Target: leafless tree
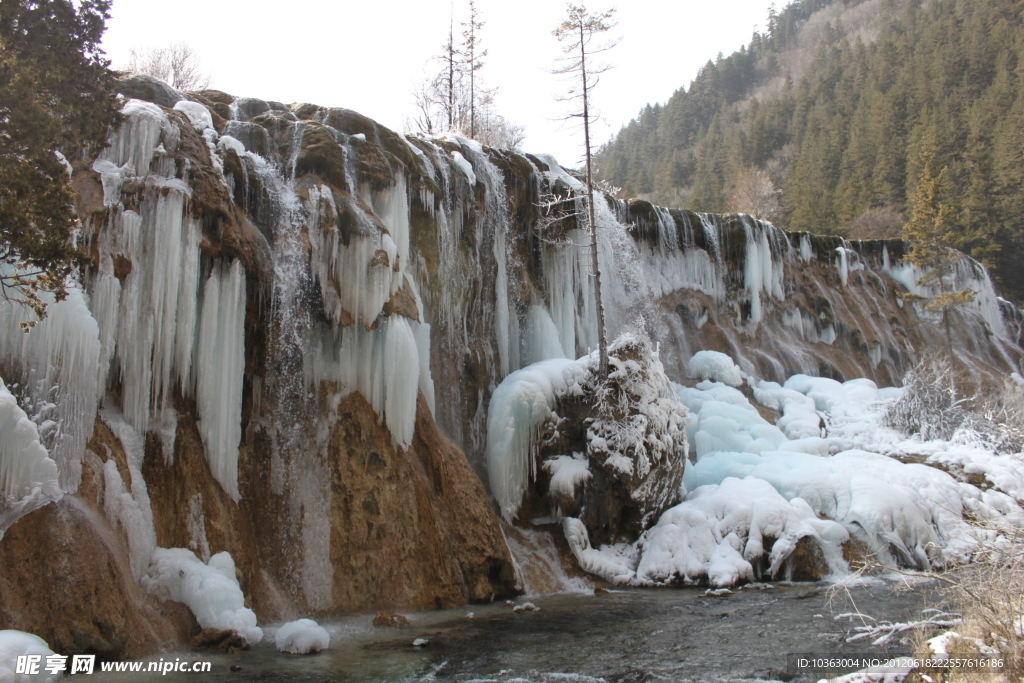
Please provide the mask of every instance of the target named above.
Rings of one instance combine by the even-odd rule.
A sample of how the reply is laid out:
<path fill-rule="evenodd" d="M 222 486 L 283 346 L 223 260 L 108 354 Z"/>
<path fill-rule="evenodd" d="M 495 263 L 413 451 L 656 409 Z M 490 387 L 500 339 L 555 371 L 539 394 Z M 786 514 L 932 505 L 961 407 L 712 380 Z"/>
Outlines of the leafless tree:
<path fill-rule="evenodd" d="M 130 72 L 146 74 L 164 81 L 177 90 L 186 91 L 200 90 L 208 88 L 212 78 L 202 70 L 200 60 L 194 49 L 188 43 L 180 42 L 164 47 L 132 49 L 125 70 Z"/>
<path fill-rule="evenodd" d="M 781 190 L 775 186 L 768 172 L 760 168 L 754 167 L 749 167 L 741 171 L 735 180 L 731 200 L 731 208 L 738 212 L 745 213 L 762 220 L 773 220 L 780 212 L 782 207 L 780 199 Z"/>
<path fill-rule="evenodd" d="M 562 66 L 554 70 L 555 74 L 566 76 L 571 83 L 567 95 L 561 99 L 579 106 L 567 116 L 571 119 L 581 119 L 583 124 L 585 148 L 588 219 L 591 236 L 592 266 L 595 284 L 595 298 L 598 320 L 600 371 L 603 377 L 608 375 L 608 359 L 605 317 L 602 295 L 594 201 L 594 184 L 592 168 L 592 147 L 590 135 L 590 125 L 595 119 L 591 109 L 591 92 L 598 83 L 600 75 L 610 69 L 610 65 L 593 63 L 593 56 L 611 49 L 618 41 L 594 44 L 594 40 L 617 25 L 612 19 L 614 9 L 603 12 L 592 13 L 583 6 L 577 6 L 568 3 L 566 17 L 552 33 L 563 45 Z"/>
<path fill-rule="evenodd" d="M 442 46 L 442 53 L 435 58 L 440 65 L 438 72 L 424 81 L 413 93 L 415 113 L 411 121 L 407 120 L 408 126 L 428 135 L 448 131 L 458 132 L 489 146 L 517 150 L 525 138 L 523 127 L 509 121 L 495 110 L 495 89 L 486 87 L 476 73 L 483 65 L 481 59 L 487 52 L 480 50 L 479 30 L 483 25 L 475 5 L 475 0 L 469 2 L 470 20 L 461 24 L 464 28 L 462 42 L 456 46 L 454 39 L 454 14 L 450 22 L 448 41 Z"/>

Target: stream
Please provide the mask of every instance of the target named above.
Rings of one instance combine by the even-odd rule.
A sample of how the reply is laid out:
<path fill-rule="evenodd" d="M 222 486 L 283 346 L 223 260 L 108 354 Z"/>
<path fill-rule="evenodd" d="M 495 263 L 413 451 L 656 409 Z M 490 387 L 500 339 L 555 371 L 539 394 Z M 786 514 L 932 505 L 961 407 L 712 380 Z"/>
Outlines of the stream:
<path fill-rule="evenodd" d="M 872 579 L 846 591 L 830 590 L 830 583 L 775 584 L 770 588 L 748 588 L 720 596 L 706 596 L 704 589 L 624 589 L 602 595 L 562 594 L 529 599 L 540 611 L 516 613 L 505 603 L 410 614 L 408 628 L 373 628 L 371 616 L 341 618 L 322 623 L 332 636 L 329 650 L 315 655 L 286 655 L 275 650 L 272 626 L 258 646 L 237 655 L 186 652 L 148 658 L 145 662 L 184 660 L 212 662 L 210 673 L 133 674 L 133 680 L 228 682 L 287 681 L 318 683 L 368 681 L 405 682 L 450 681 L 460 683 L 574 683 L 662 681 L 750 681 L 754 680 L 815 681 L 823 676 L 787 671 L 787 654 L 843 654 L 891 651 L 909 653 L 913 647 L 907 642 L 871 648 L 870 639 L 851 644 L 844 642 L 849 631 L 862 622 L 834 617 L 852 611 L 894 622 L 920 619 L 922 610 L 936 606 L 938 596 L 934 586 L 922 583 L 908 590 L 901 582 Z M 98 681 L 124 680 L 124 674 L 98 672 Z M 415 639 L 427 639 L 427 645 L 413 646 Z"/>

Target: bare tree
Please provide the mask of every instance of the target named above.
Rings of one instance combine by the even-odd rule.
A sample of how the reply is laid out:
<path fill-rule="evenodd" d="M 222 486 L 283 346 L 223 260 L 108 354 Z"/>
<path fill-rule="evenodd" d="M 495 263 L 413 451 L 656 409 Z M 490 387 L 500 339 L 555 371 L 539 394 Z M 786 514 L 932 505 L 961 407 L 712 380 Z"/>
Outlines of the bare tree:
<path fill-rule="evenodd" d="M 183 42 L 164 47 L 132 49 L 125 69 L 130 72 L 150 75 L 164 81 L 177 90 L 186 91 L 207 89 L 212 78 L 202 70 L 198 55 L 190 45 Z"/>
<path fill-rule="evenodd" d="M 735 180 L 731 200 L 732 209 L 738 212 L 746 213 L 758 219 L 770 221 L 778 215 L 782 208 L 780 198 L 781 190 L 776 187 L 767 171 L 756 167 L 749 167 L 740 172 Z"/>
<path fill-rule="evenodd" d="M 572 83 L 567 96 L 562 100 L 577 103 L 581 109 L 571 112 L 567 117 L 582 119 L 585 145 L 587 199 L 589 229 L 591 234 L 592 267 L 594 272 L 595 298 L 598 320 L 600 370 L 603 377 L 608 375 L 608 358 L 604 308 L 602 296 L 594 202 L 594 185 L 592 169 L 592 148 L 590 136 L 590 124 L 595 118 L 591 112 L 590 93 L 598 83 L 600 75 L 610 69 L 609 65 L 588 63 L 588 57 L 609 50 L 617 44 L 617 40 L 594 45 L 593 40 L 616 25 L 612 18 L 615 9 L 592 14 L 583 6 L 577 6 L 568 3 L 566 17 L 552 33 L 563 44 L 563 65 L 552 73 L 567 76 Z"/>
<path fill-rule="evenodd" d="M 442 46 L 442 53 L 435 58 L 440 64 L 440 70 L 435 75 L 426 79 L 413 93 L 415 113 L 410 122 L 407 118 L 406 124 L 424 134 L 435 134 L 445 130 L 458 132 L 489 146 L 517 150 L 525 138 L 523 126 L 512 123 L 495 111 L 494 105 L 497 89 L 487 88 L 476 74 L 483 66 L 481 59 L 487 52 L 480 50 L 479 30 L 485 23 L 480 21 L 474 0 L 469 0 L 470 20 L 463 23 L 463 40 L 458 46 L 454 42 L 454 14 L 450 22 L 448 41 Z"/>

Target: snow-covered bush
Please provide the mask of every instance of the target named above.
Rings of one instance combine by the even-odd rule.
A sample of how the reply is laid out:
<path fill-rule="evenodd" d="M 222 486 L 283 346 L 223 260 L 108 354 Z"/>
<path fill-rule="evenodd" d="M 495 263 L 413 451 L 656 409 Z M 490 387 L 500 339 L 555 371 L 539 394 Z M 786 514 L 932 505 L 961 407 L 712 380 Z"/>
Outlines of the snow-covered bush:
<path fill-rule="evenodd" d="M 909 434 L 917 434 L 924 440 L 942 440 L 981 446 L 996 453 L 1019 453 L 1024 446 L 1024 399 L 1017 384 L 1008 379 L 1002 385 L 980 396 L 965 396 L 957 387 L 955 370 L 948 356 L 940 354 L 926 358 L 908 372 L 904 379 L 904 390 L 900 398 L 889 407 L 884 418 L 887 425 Z"/>

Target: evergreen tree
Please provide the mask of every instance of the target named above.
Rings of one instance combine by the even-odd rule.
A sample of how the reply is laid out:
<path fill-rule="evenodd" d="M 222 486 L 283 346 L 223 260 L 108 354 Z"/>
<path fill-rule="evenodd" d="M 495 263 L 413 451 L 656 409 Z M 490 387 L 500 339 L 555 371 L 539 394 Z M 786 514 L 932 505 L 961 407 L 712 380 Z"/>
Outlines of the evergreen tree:
<path fill-rule="evenodd" d="M 58 302 L 66 296 L 66 283 L 82 255 L 73 246 L 72 235 L 78 224 L 72 205 L 73 194 L 66 157 L 73 159 L 101 148 L 110 124 L 118 117 L 113 73 L 99 46 L 111 0 L 80 0 L 75 7 L 70 0 L 4 0 L 0 5 L 0 270 L 0 290 L 4 298 L 28 305 L 39 319 L 45 315 L 46 301 L 42 294 L 49 291 Z M 36 321 L 22 323 L 27 330 Z"/>
<path fill-rule="evenodd" d="M 928 144 L 922 153 L 920 162 L 922 173 L 914 193 L 912 218 L 904 227 L 904 239 L 910 243 L 910 249 L 905 257 L 906 261 L 928 271 L 916 281 L 917 286 L 938 288 L 939 293 L 932 297 L 910 293 L 901 294 L 905 300 L 923 302 L 925 310 L 940 311 L 947 337 L 948 349 L 952 355 L 952 339 L 949 314 L 951 309 L 972 301 L 976 293 L 970 290 L 956 290 L 953 278 L 955 264 L 963 257 L 960 253 L 947 246 L 956 233 L 956 207 L 949 201 L 948 166 L 935 172 L 936 156 L 934 146 Z"/>

